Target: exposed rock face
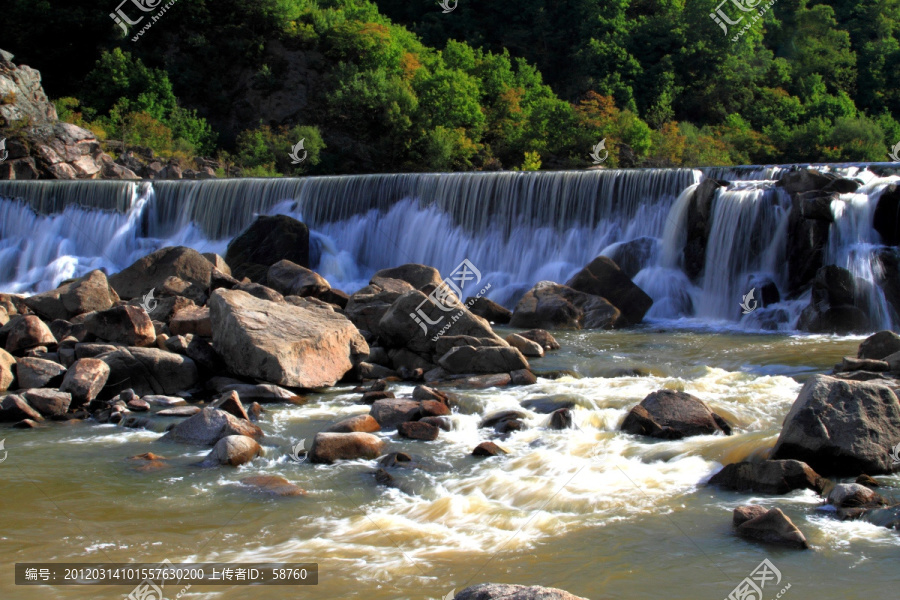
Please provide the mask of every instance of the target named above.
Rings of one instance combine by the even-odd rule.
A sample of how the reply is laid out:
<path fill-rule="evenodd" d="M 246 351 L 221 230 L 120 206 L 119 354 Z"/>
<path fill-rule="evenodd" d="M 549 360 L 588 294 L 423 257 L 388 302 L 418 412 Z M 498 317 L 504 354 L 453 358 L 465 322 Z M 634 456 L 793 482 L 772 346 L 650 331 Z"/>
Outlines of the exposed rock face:
<path fill-rule="evenodd" d="M 580 597 L 560 589 L 537 586 L 528 586 L 507 584 L 487 583 L 468 587 L 456 594 L 454 600 L 578 600 L 587 600 L 586 598 Z"/>
<path fill-rule="evenodd" d="M 373 402 L 370 414 L 382 429 L 392 429 L 397 427 L 400 423 L 417 420 L 422 417 L 422 401 L 403 399 L 384 399 Z"/>
<path fill-rule="evenodd" d="M 0 126 L 27 124 L 8 140 L 10 157 L 0 165 L 0 179 L 94 179 L 98 178 L 139 179 L 133 172 L 114 163 L 111 157 L 101 151 L 99 142 L 91 132 L 71 124 L 60 122 L 55 108 L 44 93 L 39 72 L 25 65 L 16 66 L 10 53 L 0 50 L 0 97 L 14 100 L 0 105 Z"/>
<path fill-rule="evenodd" d="M 330 464 L 338 460 L 374 459 L 381 455 L 385 445 L 384 441 L 369 433 L 353 432 L 355 433 L 318 433 L 315 437 L 309 455 L 310 462 Z"/>
<path fill-rule="evenodd" d="M 521 298 L 516 306 L 510 323 L 511 327 L 526 328 L 559 329 L 611 329 L 625 325 L 627 321 L 616 307 L 603 298 L 580 292 L 569 287 L 545 281 L 537 284 Z"/>
<path fill-rule="evenodd" d="M 55 362 L 43 359 L 29 357 L 25 357 L 18 360 L 16 364 L 17 372 L 18 387 L 22 389 L 49 387 L 55 387 L 62 381 L 63 377 L 66 372 L 66 368 Z"/>
<path fill-rule="evenodd" d="M 600 256 L 595 259 L 566 283 L 567 286 L 578 291 L 604 298 L 619 310 L 631 323 L 636 324 L 641 322 L 653 303 L 652 299 L 642 290 L 608 257 Z"/>
<path fill-rule="evenodd" d="M 720 433 L 731 435 L 731 428 L 725 420 L 710 409 L 703 401 L 687 393 L 668 390 L 660 390 L 649 395 L 629 412 L 621 426 L 623 432 L 665 439 L 679 439 L 690 436 Z"/>
<path fill-rule="evenodd" d="M 122 271 L 109 277 L 109 283 L 122 299 L 142 298 L 153 289 L 162 290 L 170 277 L 176 277 L 186 282 L 195 284 L 204 289 L 209 287 L 213 266 L 205 257 L 191 248 L 183 247 L 166 247 L 147 255 Z"/>
<path fill-rule="evenodd" d="M 900 440 L 900 403 L 892 390 L 884 384 L 846 381 L 822 375 L 817 375 L 807 381 L 785 419 L 782 431 L 771 455 L 772 459 L 796 459 L 804 462 L 817 472 L 826 475 L 887 474 L 894 470 L 890 451 Z"/>
<path fill-rule="evenodd" d="M 709 484 L 736 491 L 782 495 L 797 489 L 811 489 L 821 494 L 826 482 L 806 464 L 795 460 L 768 460 L 761 462 L 745 462 L 729 464 L 710 479 Z"/>
<path fill-rule="evenodd" d="M 255 440 L 262 438 L 263 434 L 261 429 L 248 421 L 236 417 L 224 411 L 213 408 L 205 408 L 198 413 L 177 424 L 160 439 L 195 445 L 212 446 L 225 437 L 235 435 L 247 436 Z"/>
<path fill-rule="evenodd" d="M 369 348 L 357 329 L 342 315 L 332 312 L 264 301 L 238 290 L 228 291 L 219 289 L 214 292 L 209 301 L 215 346 L 233 372 L 239 374 L 290 387 L 319 388 L 333 385 L 369 353 Z"/>
<path fill-rule="evenodd" d="M 856 285 L 852 274 L 845 269 L 831 264 L 818 270 L 813 282 L 811 303 L 801 314 L 797 327 L 803 331 L 843 335 L 866 332 L 870 330 L 869 320 L 865 313 L 853 304 L 856 293 Z"/>
<path fill-rule="evenodd" d="M 120 298 L 110 285 L 105 274 L 97 269 L 72 282 L 62 285 L 56 289 L 42 294 L 37 294 L 25 299 L 25 304 L 38 315 L 48 319 L 59 319 L 68 320 L 75 316 L 94 311 L 102 311 L 113 307 Z"/>
<path fill-rule="evenodd" d="M 309 268 L 309 232 L 306 225 L 288 216 L 279 215 L 275 216 L 259 216 L 249 228 L 229 243 L 225 259 L 232 270 L 232 274 L 238 281 L 246 277 L 252 281 L 261 283 L 266 281 L 269 268 L 280 261 L 287 260 L 303 267 Z"/>
<path fill-rule="evenodd" d="M 694 192 L 689 204 L 687 213 L 686 236 L 686 243 L 683 251 L 684 271 L 693 281 L 697 280 L 705 268 L 706 260 L 706 250 L 712 225 L 712 217 L 714 200 L 720 188 L 728 183 L 706 178 Z"/>
<path fill-rule="evenodd" d="M 774 508 L 763 514 L 755 517 L 740 524 L 736 529 L 738 535 L 751 540 L 808 550 L 808 544 L 806 538 L 787 516 L 779 508 Z"/>
<path fill-rule="evenodd" d="M 10 354 L 4 350 L 0 348 L 0 392 L 4 392 L 12 387 L 15 377 L 13 367 L 16 363 L 16 359 Z"/>
<path fill-rule="evenodd" d="M 641 237 L 626 242 L 617 244 L 608 250 L 607 256 L 614 262 L 628 278 L 633 279 L 636 274 L 646 267 L 654 264 L 659 252 L 659 242 L 656 238 L 648 237 Z"/>
<path fill-rule="evenodd" d="M 42 415 L 46 417 L 61 417 L 65 415 L 71 403 L 71 398 L 70 394 L 65 393 L 49 389 L 37 389 L 25 391 L 22 395 L 26 401 Z"/>
<path fill-rule="evenodd" d="M 398 280 L 378 280 L 388 287 L 373 284 L 365 287 L 353 294 L 345 307 L 345 314 L 359 329 L 371 332 L 375 331 L 380 320 L 389 309 L 392 303 L 405 293 L 413 290 L 411 284 Z"/>

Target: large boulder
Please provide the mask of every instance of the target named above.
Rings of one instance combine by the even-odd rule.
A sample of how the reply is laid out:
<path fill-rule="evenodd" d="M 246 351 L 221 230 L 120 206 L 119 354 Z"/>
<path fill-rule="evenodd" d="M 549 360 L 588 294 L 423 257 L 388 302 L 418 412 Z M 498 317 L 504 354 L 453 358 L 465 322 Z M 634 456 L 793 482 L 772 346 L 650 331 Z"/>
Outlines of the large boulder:
<path fill-rule="evenodd" d="M 879 233 L 884 244 L 895 246 L 900 245 L 900 186 L 893 184 L 884 188 L 878 200 L 872 219 L 872 226 Z"/>
<path fill-rule="evenodd" d="M 670 390 L 660 390 L 650 394 L 638 405 L 631 409 L 621 426 L 622 432 L 665 439 L 679 439 L 690 436 L 722 433 L 731 435 L 731 428 L 723 418 L 715 413 L 701 400 L 687 393 Z"/>
<path fill-rule="evenodd" d="M 653 304 L 653 300 L 642 290 L 632 282 L 630 277 L 623 272 L 613 260 L 604 256 L 599 256 L 567 282 L 566 286 L 578 291 L 595 296 L 599 296 L 605 299 L 618 309 L 630 322 L 636 324 L 641 322 L 644 316 Z"/>
<path fill-rule="evenodd" d="M 111 308 L 119 301 L 119 297 L 109 283 L 105 274 L 99 270 L 95 270 L 80 278 L 60 286 L 54 290 L 34 295 L 25 299 L 25 303 L 33 312 L 47 319 L 60 319 L 67 320 L 75 316 L 94 311 L 101 311 Z"/>
<path fill-rule="evenodd" d="M 319 463 L 330 464 L 338 460 L 374 459 L 381 455 L 386 443 L 376 436 L 369 433 L 354 432 L 350 433 L 317 433 L 308 457 L 311 463 Z"/>
<path fill-rule="evenodd" d="M 370 412 L 371 417 L 376 421 L 381 428 L 386 429 L 392 429 L 397 427 L 400 423 L 417 420 L 423 416 L 422 411 L 422 402 L 415 400 L 389 398 L 377 400 L 373 403 Z"/>
<path fill-rule="evenodd" d="M 335 312 L 318 309 L 309 309 L 289 304 L 279 304 L 259 299 L 239 290 L 219 290 L 214 292 L 209 301 L 215 347 L 232 372 L 285 386 L 303 388 L 318 388 L 332 386 L 368 354 L 369 348 L 357 329 L 346 317 Z"/>
<path fill-rule="evenodd" d="M 507 346 L 506 342 L 494 333 L 490 325 L 486 320 L 471 313 L 458 299 L 439 302 L 419 291 L 414 290 L 406 293 L 397 298 L 379 321 L 374 331 L 390 347 L 405 348 L 420 354 L 427 355 L 434 354 L 437 340 L 444 335 L 455 336 L 468 336 L 491 340 L 500 346 Z"/>
<path fill-rule="evenodd" d="M 246 277 L 255 282 L 262 283 L 266 281 L 269 268 L 280 261 L 287 260 L 303 267 L 310 267 L 309 252 L 309 231 L 306 225 L 296 219 L 283 215 L 260 216 L 242 233 L 231 241 L 228 246 L 225 260 L 231 268 L 233 277 L 240 280 Z"/>
<path fill-rule="evenodd" d="M 10 394 L 3 397 L 2 401 L 0 401 L 0 422 L 9 423 L 14 423 L 29 419 L 36 422 L 44 420 L 41 414 L 22 397 L 18 395 Z"/>
<path fill-rule="evenodd" d="M 5 346 L 6 350 L 13 354 L 40 346 L 55 347 L 57 342 L 49 328 L 37 315 L 25 315 L 8 324 L 9 329 Z"/>
<path fill-rule="evenodd" d="M 612 329 L 626 324 L 627 320 L 618 309 L 604 298 L 580 292 L 569 287 L 545 281 L 537 284 L 522 297 L 517 304 L 509 325 L 518 328 L 565 329 Z"/>
<path fill-rule="evenodd" d="M 485 346 L 481 347 L 465 346 L 458 346 L 451 349 L 438 360 L 439 365 L 451 373 L 473 373 L 477 374 L 504 373 L 529 368 L 528 362 L 518 349 L 511 347 L 505 347 Z"/>
<path fill-rule="evenodd" d="M 706 260 L 706 252 L 713 219 L 713 206 L 720 188 L 727 186 L 727 182 L 707 178 L 698 186 L 689 199 L 686 214 L 686 238 L 683 250 L 683 267 L 685 272 L 691 280 L 697 281 L 705 268 Z"/>
<path fill-rule="evenodd" d="M 409 283 L 414 289 L 421 290 L 429 285 L 437 285 L 441 284 L 442 280 L 440 273 L 436 268 L 424 265 L 411 263 L 388 269 L 383 269 L 375 273 L 370 283 L 377 284 L 379 279 L 394 279 L 403 281 Z"/>
<path fill-rule="evenodd" d="M 235 435 L 247 436 L 255 440 L 261 439 L 263 435 L 262 429 L 248 421 L 236 417 L 222 410 L 214 408 L 204 408 L 198 413 L 178 423 L 163 436 L 160 440 L 171 441 L 195 445 L 212 446 L 225 437 Z"/>
<path fill-rule="evenodd" d="M 465 303 L 472 313 L 485 319 L 490 322 L 501 325 L 505 325 L 509 323 L 513 313 L 508 309 L 487 298 L 481 297 L 467 297 Z"/>
<path fill-rule="evenodd" d="M 586 598 L 580 597 L 560 589 L 537 586 L 530 586 L 494 583 L 486 583 L 467 587 L 455 595 L 454 600 L 587 600 Z"/>
<path fill-rule="evenodd" d="M 147 312 L 141 307 L 130 305 L 123 305 L 106 310 L 89 314 L 85 319 L 84 324 L 89 332 L 102 340 L 131 346 L 144 347 L 154 345 L 156 338 L 155 328 Z"/>
<path fill-rule="evenodd" d="M 813 280 L 811 302 L 803 311 L 798 322 L 798 329 L 812 333 L 846 335 L 854 333 L 862 333 L 870 330 L 870 321 L 866 314 L 854 305 L 856 293 L 856 285 L 853 275 L 846 269 L 832 265 L 820 268 Z"/>
<path fill-rule="evenodd" d="M 900 351 L 900 335 L 891 331 L 881 331 L 870 336 L 861 343 L 859 347 L 857 357 L 863 359 L 883 360 L 887 357 Z"/>
<path fill-rule="evenodd" d="M 193 388 L 199 381 L 197 366 L 191 358 L 154 348 L 146 348 L 131 347 L 117 349 L 95 356 L 108 365 L 110 369 L 104 393 L 111 396 L 129 388 L 133 389 L 139 396 L 152 395 L 173 395 L 179 392 Z"/>
<path fill-rule="evenodd" d="M 327 280 L 315 272 L 292 262 L 288 260 L 282 260 L 269 267 L 266 281 L 269 286 L 285 296 L 318 297 L 330 291 L 331 287 Z"/>
<path fill-rule="evenodd" d="M 806 382 L 785 419 L 781 433 L 771 455 L 772 459 L 795 459 L 804 462 L 817 472 L 824 475 L 855 476 L 864 473 L 872 475 L 892 473 L 893 468 L 891 450 L 900 440 L 900 403 L 892 389 L 880 383 L 847 381 L 817 374 Z"/>
<path fill-rule="evenodd" d="M 169 277 L 176 277 L 186 282 L 193 283 L 205 289 L 209 287 L 213 265 L 201 254 L 191 248 L 183 247 L 166 247 L 142 258 L 124 270 L 109 277 L 109 283 L 121 298 L 128 300 L 135 298 L 142 298 L 152 290 L 163 289 Z"/>
<path fill-rule="evenodd" d="M 729 464 L 709 480 L 709 484 L 736 491 L 779 495 L 788 493 L 796 489 L 809 489 L 821 493 L 825 485 L 825 480 L 803 462 L 792 460 L 767 460 L 760 462 L 744 462 Z"/>

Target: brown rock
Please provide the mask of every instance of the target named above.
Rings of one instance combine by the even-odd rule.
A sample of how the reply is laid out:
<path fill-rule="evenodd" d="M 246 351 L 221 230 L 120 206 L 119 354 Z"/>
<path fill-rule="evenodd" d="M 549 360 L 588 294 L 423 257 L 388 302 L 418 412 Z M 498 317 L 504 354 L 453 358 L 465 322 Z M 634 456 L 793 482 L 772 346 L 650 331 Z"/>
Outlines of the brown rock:
<path fill-rule="evenodd" d="M 148 314 L 143 308 L 127 305 L 122 305 L 107 310 L 89 314 L 85 321 L 85 325 L 90 333 L 103 340 L 121 343 L 129 346 L 146 347 L 155 345 L 156 332 Z"/>
<path fill-rule="evenodd" d="M 520 335 L 514 333 L 507 336 L 504 340 L 511 346 L 519 350 L 525 357 L 543 357 L 545 352 L 543 347 L 537 342 L 527 339 Z"/>
<path fill-rule="evenodd" d="M 15 423 L 14 423 L 13 427 L 19 429 L 34 429 L 39 427 L 40 425 L 38 421 L 30 419 L 24 419 Z"/>
<path fill-rule="evenodd" d="M 388 391 L 368 391 L 363 393 L 361 400 L 361 402 L 367 404 L 371 404 L 378 400 L 387 399 L 391 399 L 395 398 L 395 393 Z"/>
<path fill-rule="evenodd" d="M 14 321 L 9 322 L 10 327 L 5 346 L 6 350 L 13 354 L 40 346 L 55 347 L 57 342 L 46 324 L 38 317 L 34 315 L 26 315 Z"/>
<path fill-rule="evenodd" d="M 742 537 L 756 541 L 787 546 L 802 549 L 808 549 L 808 544 L 806 538 L 787 516 L 779 508 L 773 508 L 765 513 L 742 523 L 736 529 L 737 533 Z"/>
<path fill-rule="evenodd" d="M 25 299 L 25 304 L 38 315 L 48 319 L 60 319 L 67 320 L 75 316 L 90 312 L 107 310 L 115 305 L 119 301 L 119 297 L 110 285 L 105 274 L 99 270 L 94 270 L 86 275 L 69 283 L 63 284 L 54 290 L 35 295 Z"/>
<path fill-rule="evenodd" d="M 185 247 L 165 247 L 139 260 L 124 270 L 109 277 L 109 283 L 121 298 L 128 300 L 145 296 L 152 289 L 162 289 L 169 277 L 177 277 L 187 282 L 194 283 L 204 289 L 210 287 L 210 278 L 213 266 L 210 262 L 195 250 Z"/>
<path fill-rule="evenodd" d="M 247 420 L 240 419 L 224 411 L 213 408 L 205 408 L 195 415 L 177 424 L 165 435 L 160 439 L 190 444 L 212 446 L 221 439 L 230 435 L 245 435 L 254 439 L 261 439 L 264 432 Z"/>
<path fill-rule="evenodd" d="M 369 433 L 353 432 L 355 433 L 317 433 L 313 441 L 313 445 L 309 453 L 309 462 L 330 464 L 338 460 L 374 459 L 381 455 L 386 442 Z"/>
<path fill-rule="evenodd" d="M 26 357 L 18 360 L 16 364 L 17 384 L 20 389 L 25 389 L 49 387 L 56 387 L 61 383 L 66 370 L 64 367 L 55 362 L 38 358 L 30 358 Z"/>
<path fill-rule="evenodd" d="M 403 422 L 398 427 L 398 432 L 401 437 L 417 440 L 430 441 L 437 439 L 440 430 L 435 426 L 421 421 Z"/>
<path fill-rule="evenodd" d="M 25 399 L 18 395 L 11 394 L 4 397 L 0 403 L 0 422 L 17 422 L 23 420 L 43 421 L 43 418 L 40 413 L 27 403 Z"/>
<path fill-rule="evenodd" d="M 392 268 L 381 270 L 375 273 L 370 283 L 375 284 L 378 279 L 391 279 L 400 280 L 408 283 L 414 288 L 419 290 L 428 285 L 437 285 L 441 283 L 442 279 L 438 270 L 432 267 L 419 264 L 411 263 Z"/>
<path fill-rule="evenodd" d="M 218 440 L 212 450 L 201 464 L 205 466 L 222 465 L 239 466 L 248 463 L 262 453 L 262 448 L 253 438 L 242 435 L 229 435 Z"/>
<path fill-rule="evenodd" d="M 464 302 L 472 313 L 485 319 L 490 322 L 501 325 L 505 325 L 509 323 L 513 313 L 508 309 L 484 297 L 478 298 L 470 297 Z"/>
<path fill-rule="evenodd" d="M 515 308 L 510 325 L 519 328 L 582 329 L 611 329 L 627 325 L 627 320 L 618 309 L 604 298 L 588 294 L 551 282 L 544 281 L 537 284 L 521 298 Z"/>
<path fill-rule="evenodd" d="M 401 423 L 416 420 L 422 416 L 421 413 L 422 408 L 420 402 L 406 399 L 386 399 L 374 402 L 370 411 L 371 415 L 383 429 L 392 429 L 396 427 Z"/>
<path fill-rule="evenodd" d="M 206 307 L 190 306 L 181 309 L 174 313 L 170 319 L 168 325 L 171 333 L 178 336 L 190 334 L 206 337 L 212 337 L 212 326 L 210 316 L 210 309 Z"/>
<path fill-rule="evenodd" d="M 684 437 L 713 434 L 720 432 L 731 435 L 731 428 L 723 418 L 716 414 L 701 400 L 687 393 L 668 390 L 660 390 L 649 395 L 637 406 L 631 409 L 621 426 L 622 432 L 665 439 L 680 439 Z"/>
<path fill-rule="evenodd" d="M 271 494 L 276 496 L 289 497 L 306 495 L 306 492 L 294 484 L 282 477 L 271 475 L 255 475 L 240 480 L 242 484 L 253 488 L 260 492 Z"/>
<path fill-rule="evenodd" d="M 369 348 L 357 329 L 342 315 L 330 311 L 306 309 L 286 304 L 278 304 L 257 299 L 241 291 L 216 290 L 210 300 L 211 317 L 213 325 L 213 338 L 216 348 L 230 368 L 235 373 L 282 385 L 309 389 L 332 386 L 359 362 L 360 357 L 368 354 Z"/>
<path fill-rule="evenodd" d="M 420 413 L 423 417 L 444 416 L 451 414 L 450 408 L 443 402 L 432 400 L 423 400 L 420 404 Z"/>
<path fill-rule="evenodd" d="M 148 412 L 150 409 L 150 405 L 145 401 L 139 398 L 135 398 L 127 402 L 127 408 L 133 412 Z"/>
<path fill-rule="evenodd" d="M 75 362 L 68 370 L 60 386 L 60 391 L 70 393 L 72 397 L 73 403 L 76 407 L 93 401 L 106 384 L 110 373 L 110 367 L 104 361 L 93 358 L 83 358 Z"/>
<path fill-rule="evenodd" d="M 825 480 L 803 462 L 792 460 L 767 460 L 760 462 L 744 462 L 729 464 L 710 479 L 709 484 L 732 490 L 768 494 L 786 494 L 797 489 L 809 489 L 821 493 L 825 485 Z"/>
<path fill-rule="evenodd" d="M 15 379 L 13 368 L 17 361 L 13 356 L 4 350 L 0 348 L 0 392 L 4 392 L 12 387 Z"/>
<path fill-rule="evenodd" d="M 272 265 L 267 272 L 267 282 L 269 286 L 285 296 L 314 297 L 319 297 L 330 291 L 331 287 L 328 281 L 313 271 L 287 260 L 282 260 Z"/>
<path fill-rule="evenodd" d="M 537 383 L 537 378 L 534 373 L 527 369 L 522 369 L 510 372 L 511 382 L 514 385 L 532 385 Z"/>
<path fill-rule="evenodd" d="M 599 256 L 567 282 L 566 286 L 584 293 L 604 298 L 614 306 L 632 323 L 640 323 L 654 302 L 647 294 L 631 281 L 627 275 L 621 271 L 614 261 L 607 257 Z"/>
<path fill-rule="evenodd" d="M 486 441 L 481 443 L 473 450 L 472 455 L 481 457 L 492 456 L 496 456 L 502 454 L 508 454 L 508 452 L 493 442 Z"/>
<path fill-rule="evenodd" d="M 190 358 L 153 348 L 118 348 L 97 357 L 109 366 L 110 372 L 105 389 L 107 393 L 114 394 L 126 389 L 132 389 L 141 396 L 156 395 L 170 395 L 193 388 L 199 380 L 197 366 Z"/>
<path fill-rule="evenodd" d="M 324 429 L 323 432 L 332 433 L 349 433 L 354 432 L 371 433 L 379 431 L 381 427 L 375 419 L 369 414 L 363 414 L 361 415 L 356 415 L 345 418 Z"/>
<path fill-rule="evenodd" d="M 212 404 L 213 407 L 227 412 L 232 415 L 241 419 L 250 420 L 249 416 L 244 407 L 237 392 L 231 391 L 226 393 L 218 400 Z"/>
<path fill-rule="evenodd" d="M 181 418 L 190 417 L 200 413 L 202 409 L 197 406 L 175 406 L 177 407 L 167 408 L 154 413 L 158 416 L 169 417 L 177 417 Z"/>
<path fill-rule="evenodd" d="M 759 505 L 746 505 L 735 508 L 733 512 L 733 526 L 737 527 L 746 522 L 766 514 L 768 512 L 767 509 Z"/>
<path fill-rule="evenodd" d="M 455 596 L 455 600 L 587 600 L 586 598 L 580 597 L 560 589 L 537 586 L 529 586 L 494 583 L 486 583 L 468 587 L 461 591 Z"/>
<path fill-rule="evenodd" d="M 72 399 L 70 394 L 48 389 L 26 390 L 22 395 L 27 402 L 39 412 L 42 416 L 49 417 L 64 417 L 68 409 Z"/>
<path fill-rule="evenodd" d="M 517 349 L 510 347 L 484 347 L 460 346 L 451 349 L 439 359 L 439 365 L 451 373 L 467 373 L 480 374 L 503 373 L 529 368 L 528 362 Z"/>
<path fill-rule="evenodd" d="M 265 281 L 269 267 L 282 260 L 288 260 L 305 267 L 309 267 L 309 231 L 305 224 L 286 215 L 266 216 L 258 216 L 251 226 L 229 243 L 225 259 L 230 266 L 234 277 L 239 280 L 246 277 L 256 282 Z"/>

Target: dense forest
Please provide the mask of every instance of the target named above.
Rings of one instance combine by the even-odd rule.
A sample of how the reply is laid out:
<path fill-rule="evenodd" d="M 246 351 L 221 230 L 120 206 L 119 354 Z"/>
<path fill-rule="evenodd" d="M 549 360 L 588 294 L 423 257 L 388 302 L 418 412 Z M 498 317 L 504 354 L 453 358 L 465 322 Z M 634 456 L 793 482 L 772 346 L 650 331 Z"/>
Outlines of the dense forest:
<path fill-rule="evenodd" d="M 900 68 L 900 0 L 831 1 L 690 0 L 523 0 L 514 3 L 461 1 L 448 13 L 434 0 L 177 0 L 146 30 L 150 17 L 133 26 L 118 25 L 109 15 L 119 8 L 134 19 L 147 14 L 134 6 L 162 6 L 159 0 L 108 0 L 11 0 L 3 8 L 3 48 L 16 55 L 16 61 L 39 69 L 62 118 L 92 130 L 99 139 L 152 149 L 159 156 L 189 160 L 195 156 L 215 157 L 225 169 L 234 164 L 244 176 L 413 171 L 582 168 L 592 165 L 590 153 L 602 139 L 609 154 L 604 166 L 692 166 L 829 161 L 887 161 L 889 148 L 900 140 L 900 89 L 891 78 Z M 288 154 L 301 138 L 309 158 L 295 165 Z M 720 25 L 711 15 L 718 9 L 735 25 Z"/>

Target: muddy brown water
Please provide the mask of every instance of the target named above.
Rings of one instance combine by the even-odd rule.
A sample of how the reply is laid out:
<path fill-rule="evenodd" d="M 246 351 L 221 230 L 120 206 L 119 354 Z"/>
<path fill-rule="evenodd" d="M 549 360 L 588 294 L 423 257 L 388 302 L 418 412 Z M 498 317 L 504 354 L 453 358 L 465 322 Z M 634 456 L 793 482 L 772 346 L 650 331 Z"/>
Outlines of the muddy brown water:
<path fill-rule="evenodd" d="M 352 461 L 326 467 L 290 461 L 290 447 L 338 418 L 367 411 L 345 385 L 311 397 L 305 406 L 271 405 L 260 423 L 266 434 L 266 456 L 240 468 L 201 469 L 194 465 L 206 451 L 156 441 L 160 433 L 85 422 L 57 423 L 33 432 L 3 428 L 7 458 L 1 465 L 0 598 L 31 600 L 127 598 L 130 586 L 13 586 L 13 564 L 26 562 L 318 562 L 320 583 L 314 587 L 191 587 L 181 599 L 364 598 L 368 600 L 441 598 L 474 583 L 494 581 L 559 587 L 589 599 L 723 599 L 766 558 L 781 571 L 782 583 L 765 587 L 762 599 L 773 598 L 789 583 L 784 599 L 895 598 L 900 581 L 898 533 L 863 523 L 839 523 L 816 509 L 821 500 L 809 491 L 773 497 L 719 491 L 703 484 L 722 464 L 764 453 L 774 444 L 783 419 L 804 379 L 855 353 L 860 339 L 690 331 L 649 330 L 558 333 L 563 349 L 531 362 L 538 372 L 565 370 L 572 374 L 516 389 L 461 390 L 453 428 L 434 442 L 405 441 L 383 432 L 391 450 L 409 451 L 423 463 L 422 469 L 395 472 L 400 490 L 376 486 L 372 461 Z M 615 432 L 629 407 L 662 386 L 695 393 L 737 425 L 735 436 L 656 442 Z M 521 400 L 547 396 L 574 402 L 575 430 L 546 430 L 547 415 L 528 413 L 527 428 L 499 442 L 510 455 L 476 460 L 469 452 L 489 434 L 477 426 L 484 415 L 518 407 Z M 753 544 L 736 538 L 731 531 L 731 509 L 752 501 L 782 508 L 804 532 L 814 549 L 802 552 Z M 254 474 L 281 475 L 309 492 L 304 497 L 278 498 L 253 494 L 238 481 Z M 162 469 L 138 472 L 128 457 L 150 451 L 168 457 Z M 888 488 L 900 486 L 900 477 L 879 477 Z M 180 588 L 169 584 L 165 595 L 174 599 Z M 410 391 L 410 386 L 394 384 L 394 391 Z"/>

